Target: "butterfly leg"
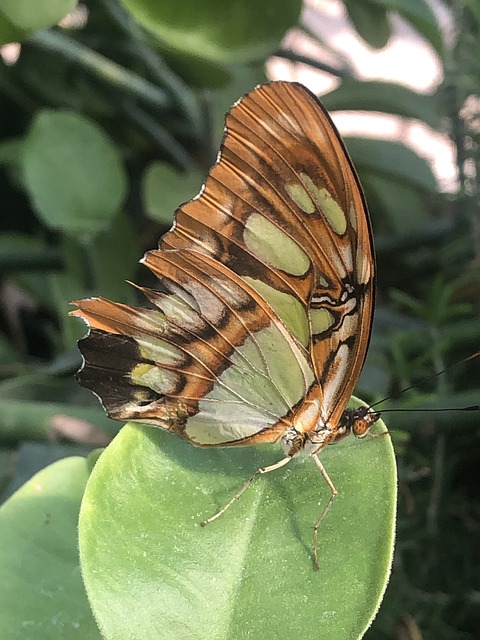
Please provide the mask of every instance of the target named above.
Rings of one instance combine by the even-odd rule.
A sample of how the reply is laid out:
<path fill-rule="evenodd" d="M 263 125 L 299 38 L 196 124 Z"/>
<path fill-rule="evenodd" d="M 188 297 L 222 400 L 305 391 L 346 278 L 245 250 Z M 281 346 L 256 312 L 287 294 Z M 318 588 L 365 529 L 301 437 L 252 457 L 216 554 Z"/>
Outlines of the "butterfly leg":
<path fill-rule="evenodd" d="M 383 431 L 379 433 L 372 433 L 368 432 L 366 435 L 367 437 L 374 438 L 385 437 L 383 436 L 391 435 L 391 432 L 387 430 L 388 431 Z"/>
<path fill-rule="evenodd" d="M 201 522 L 201 526 L 205 526 L 218 518 L 225 513 L 230 506 L 244 493 L 253 482 L 257 476 L 265 474 L 282 467 L 288 463 L 292 458 L 289 456 L 272 465 L 265 467 L 259 468 L 252 476 L 230 500 L 222 509 L 212 516 Z"/>
<path fill-rule="evenodd" d="M 313 551 L 314 569 L 319 570 L 318 553 L 317 547 L 318 539 L 318 530 L 321 524 L 328 513 L 333 503 L 335 498 L 338 494 L 337 490 L 330 478 L 323 465 L 316 454 L 313 454 L 312 458 L 328 485 L 331 491 L 331 496 L 326 506 L 314 526 Z"/>

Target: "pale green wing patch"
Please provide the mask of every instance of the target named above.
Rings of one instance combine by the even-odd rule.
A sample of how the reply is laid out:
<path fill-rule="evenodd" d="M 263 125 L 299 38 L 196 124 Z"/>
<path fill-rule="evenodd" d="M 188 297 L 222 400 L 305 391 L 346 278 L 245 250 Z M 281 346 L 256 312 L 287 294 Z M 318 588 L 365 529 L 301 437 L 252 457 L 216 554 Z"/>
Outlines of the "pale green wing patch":
<path fill-rule="evenodd" d="M 335 319 L 331 312 L 327 309 L 311 309 L 310 313 L 312 332 L 314 334 L 320 334 L 326 331 L 335 324 Z"/>
<path fill-rule="evenodd" d="M 236 442 L 255 435 L 276 423 L 277 419 L 259 412 L 259 410 L 248 406 L 241 402 L 234 403 L 227 401 L 203 399 L 199 404 L 199 413 L 187 419 L 184 432 L 187 437 L 192 443 L 202 445 L 223 445 Z"/>
<path fill-rule="evenodd" d="M 236 348 L 236 353 L 229 357 L 233 365 L 220 374 L 218 382 L 199 404 L 198 413 L 187 420 L 184 432 L 190 440 L 199 444 L 223 444 L 252 436 L 272 426 L 294 406 L 306 393 L 315 378 L 302 349 L 292 339 L 289 343 L 276 325 L 272 325 L 248 337 L 244 345 Z M 245 368 L 236 368 L 236 360 L 251 362 L 254 368 L 248 373 Z"/>
<path fill-rule="evenodd" d="M 285 183 L 285 189 L 288 194 L 296 205 L 304 212 L 308 214 L 312 214 L 315 213 L 316 209 L 314 204 L 304 187 L 298 183 Z"/>
<path fill-rule="evenodd" d="M 282 416 L 304 396 L 313 382 L 313 373 L 306 359 L 298 348 L 292 349 L 292 345 L 287 344 L 284 337 L 278 331 L 277 327 L 272 325 L 249 337 L 241 347 L 237 347 L 237 352 L 230 357 L 232 365 L 219 376 L 219 383 L 205 398 L 238 403 L 243 402 L 277 417 Z M 255 364 L 255 368 L 248 371 L 243 367 L 236 368 L 237 361 L 243 362 L 244 359 Z"/>
<path fill-rule="evenodd" d="M 247 219 L 243 235 L 245 243 L 252 253 L 266 263 L 291 275 L 300 276 L 304 275 L 311 266 L 311 262 L 308 256 L 298 244 L 275 224 L 259 213 L 252 213 Z"/>
<path fill-rule="evenodd" d="M 335 233 L 342 235 L 347 231 L 347 221 L 345 213 L 333 196 L 325 187 L 321 187 L 314 183 L 310 176 L 300 171 L 300 177 L 308 192 L 310 194 L 327 221 Z"/>
<path fill-rule="evenodd" d="M 310 366 L 303 349 L 285 332 L 281 341 L 276 334 L 273 326 L 265 329 L 255 336 L 257 342 L 264 358 L 266 367 L 273 382 L 291 407 L 304 396 L 314 380 L 314 374 Z"/>
<path fill-rule="evenodd" d="M 294 296 L 280 291 L 260 280 L 244 275 L 243 279 L 249 283 L 271 306 L 293 335 L 304 347 L 308 346 L 310 339 L 310 335 L 307 316 L 304 307 L 298 298 Z"/>

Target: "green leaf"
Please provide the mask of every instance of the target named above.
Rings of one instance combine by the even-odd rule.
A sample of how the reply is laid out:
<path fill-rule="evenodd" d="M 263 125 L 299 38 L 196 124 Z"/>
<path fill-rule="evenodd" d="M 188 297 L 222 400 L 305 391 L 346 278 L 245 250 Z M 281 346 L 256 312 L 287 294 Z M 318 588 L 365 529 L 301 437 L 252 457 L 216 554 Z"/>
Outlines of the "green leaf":
<path fill-rule="evenodd" d="M 173 51 L 169 45 L 162 45 L 160 41 L 158 48 L 168 66 L 186 82 L 190 87 L 199 89 L 210 88 L 210 89 L 224 86 L 229 83 L 231 76 L 230 65 L 215 61 L 200 58 L 197 53 L 193 53 L 181 51 Z"/>
<path fill-rule="evenodd" d="M 23 38 L 26 33 L 10 22 L 0 9 L 0 45 L 13 42 L 17 42 Z"/>
<path fill-rule="evenodd" d="M 77 521 L 80 503 L 89 472 L 87 460 L 80 457 L 71 457 L 55 463 L 38 473 L 0 507 L 0 599 L 2 603 L 0 610 L 0 626 L 2 638 L 13 640 L 70 640 L 77 638 L 84 640 L 99 640 L 101 636 L 92 617 L 81 578 L 77 546 Z"/>
<path fill-rule="evenodd" d="M 375 173 L 388 176 L 397 181 L 408 183 L 412 186 L 430 193 L 437 193 L 437 187 L 436 180 L 428 162 L 406 146 L 400 143 L 392 141 L 358 137 L 345 137 L 344 140 L 350 155 L 361 176 L 363 171 L 368 170 Z"/>
<path fill-rule="evenodd" d="M 21 357 L 15 345 L 2 332 L 0 335 L 0 369 L 6 372 L 10 371 L 14 373 L 22 368 Z M 0 387 L 1 389 L 1 382 Z"/>
<path fill-rule="evenodd" d="M 322 96 L 322 101 L 329 111 L 340 110 L 359 110 L 381 112 L 398 115 L 423 121 L 433 128 L 438 128 L 440 124 L 440 115 L 435 102 L 431 96 L 420 94 L 403 86 L 389 82 L 371 81 L 344 80 L 336 89 Z"/>
<path fill-rule="evenodd" d="M 115 218 L 114 223 L 108 231 L 100 233 L 95 239 L 92 249 L 95 274 L 96 293 L 107 292 L 109 296 L 116 300 L 129 303 L 133 303 L 132 288 L 125 281 L 133 278 L 134 274 L 137 269 L 140 250 L 137 245 L 134 226 L 131 219 L 122 212 Z"/>
<path fill-rule="evenodd" d="M 40 239 L 26 234 L 8 233 L 0 233 L 0 273 L 28 272 L 31 276 L 34 271 L 46 271 L 58 269 L 62 266 L 61 257 L 57 249 L 48 245 Z"/>
<path fill-rule="evenodd" d="M 372 47 L 376 49 L 380 49 L 386 45 L 391 35 L 391 29 L 389 24 L 387 11 L 374 1 L 368 0 L 363 0 L 360 2 L 357 0 L 344 0 L 345 6 L 349 17 L 359 35 Z"/>
<path fill-rule="evenodd" d="M 362 170 L 362 185 L 365 191 L 366 198 L 374 218 L 379 224 L 374 226 L 377 232 L 387 232 L 406 233 L 416 229 L 423 228 L 429 220 L 424 194 L 421 190 L 404 182 L 393 180 L 386 176 Z"/>
<path fill-rule="evenodd" d="M 44 28 L 49 27 L 55 24 L 77 5 L 77 0 L 1 0 L 1 10 L 10 22 L 18 27 L 18 28 L 31 31 Z"/>
<path fill-rule="evenodd" d="M 107 227 L 124 200 L 126 189 L 126 176 L 121 159 L 114 145 L 97 124 L 82 116 L 66 111 L 43 110 L 36 116 L 27 135 L 24 147 L 24 173 L 26 185 L 38 214 L 50 228 L 72 234 L 94 234 Z"/>
<path fill-rule="evenodd" d="M 211 144 L 217 149 L 220 144 L 224 134 L 225 120 L 225 115 L 235 101 L 241 96 L 245 94 L 259 84 L 267 82 L 267 78 L 265 74 L 265 66 L 263 62 L 249 65 L 236 65 L 230 67 L 231 75 L 231 81 L 225 86 L 218 90 L 210 92 L 210 106 L 209 113 L 211 124 L 211 133 L 212 139 Z"/>
<path fill-rule="evenodd" d="M 441 56 L 444 51 L 443 37 L 435 15 L 428 1 L 424 0 L 374 0 L 386 9 L 396 11 L 418 31 L 422 35 L 425 37 Z"/>
<path fill-rule="evenodd" d="M 174 170 L 171 165 L 159 162 L 154 162 L 149 165 L 143 176 L 142 195 L 147 214 L 152 218 L 158 220 L 167 225 L 171 225 L 174 211 L 183 203 L 194 197 L 199 191 L 205 176 L 199 171 L 192 171 L 182 174 Z"/>
<path fill-rule="evenodd" d="M 14 449 L 0 448 L 0 496 L 2 500 L 7 486 L 11 484 L 13 473 L 17 459 L 18 454 Z M 0 345 L 1 348 L 4 345 Z"/>
<path fill-rule="evenodd" d="M 204 0 L 200 7 L 197 0 L 183 0 L 180 6 L 176 0 L 163 0 L 159 3 L 148 0 L 122 0 L 124 5 L 141 25 L 157 36 L 162 43 L 168 46 L 174 51 L 189 53 L 199 57 L 219 62 L 246 62 L 265 57 L 277 48 L 286 31 L 297 23 L 301 7 L 301 0 L 278 0 L 274 3 L 260 3 L 255 0 Z"/>
<path fill-rule="evenodd" d="M 79 456 L 84 457 L 90 453 L 91 447 L 75 443 L 48 441 L 46 442 L 23 442 L 16 449 L 16 458 L 12 467 L 13 476 L 7 487 L 4 497 L 5 500 L 10 497 L 36 474 L 48 466 L 59 460 Z"/>
<path fill-rule="evenodd" d="M 15 137 L 4 140 L 0 143 L 0 165 L 10 166 L 16 168 L 20 165 L 22 157 L 24 141 L 22 137 Z"/>
<path fill-rule="evenodd" d="M 395 512 L 396 474 L 393 450 L 388 436 L 361 442 L 351 438 L 322 452 L 322 460 L 339 493 L 319 532 L 320 571 L 312 570 L 312 529 L 331 493 L 311 459 L 292 461 L 288 466 L 259 478 L 220 519 L 203 528 L 198 524 L 223 506 L 258 467 L 274 463 L 283 456 L 278 447 L 254 447 L 234 449 L 198 449 L 162 431 L 138 425 L 127 425 L 100 457 L 86 489 L 79 524 L 79 535 L 82 570 L 92 608 L 105 638 L 118 640 L 209 639 L 286 638 L 348 640 L 361 637 L 375 614 L 384 591 L 392 557 Z"/>

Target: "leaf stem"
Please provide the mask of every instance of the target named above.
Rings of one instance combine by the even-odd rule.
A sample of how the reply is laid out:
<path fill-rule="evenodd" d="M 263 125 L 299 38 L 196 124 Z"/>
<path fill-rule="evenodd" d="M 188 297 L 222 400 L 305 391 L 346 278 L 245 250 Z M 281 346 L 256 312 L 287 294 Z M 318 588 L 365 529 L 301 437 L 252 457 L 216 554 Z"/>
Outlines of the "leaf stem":
<path fill-rule="evenodd" d="M 158 147 L 165 153 L 184 171 L 191 169 L 195 166 L 193 161 L 184 147 L 176 140 L 174 136 L 154 118 L 131 100 L 124 104 L 124 109 L 129 118 L 133 121 L 154 140 Z"/>
<path fill-rule="evenodd" d="M 341 79 L 351 78 L 352 74 L 346 70 L 325 63 L 313 58 L 295 52 L 287 49 L 278 49 L 273 55 L 277 57 L 280 57 L 293 62 L 303 63 L 319 70 L 335 76 Z"/>
<path fill-rule="evenodd" d="M 109 0 L 101 0 L 102 5 L 118 26 L 125 34 L 129 41 L 130 47 L 135 56 L 141 59 L 147 69 L 155 80 L 169 91 L 175 101 L 190 121 L 195 137 L 200 139 L 202 131 L 202 122 L 199 104 L 194 92 L 190 88 L 165 62 L 161 56 L 146 41 L 146 34 L 123 8 L 116 2 Z"/>
<path fill-rule="evenodd" d="M 52 52 L 59 53 L 74 63 L 80 66 L 104 82 L 108 82 L 113 86 L 143 100 L 154 107 L 164 109 L 170 106 L 171 102 L 166 92 L 136 74 L 80 43 L 54 30 L 43 30 L 36 33 L 25 41 L 30 44 Z"/>

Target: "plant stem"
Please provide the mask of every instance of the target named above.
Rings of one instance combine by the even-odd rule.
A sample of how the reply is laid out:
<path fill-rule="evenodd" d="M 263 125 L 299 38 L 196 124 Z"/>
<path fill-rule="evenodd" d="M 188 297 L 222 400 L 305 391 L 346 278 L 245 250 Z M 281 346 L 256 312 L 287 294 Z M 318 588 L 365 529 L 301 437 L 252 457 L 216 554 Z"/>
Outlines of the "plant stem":
<path fill-rule="evenodd" d="M 52 52 L 59 53 L 68 59 L 94 75 L 102 81 L 107 82 L 133 96 L 142 100 L 155 107 L 164 109 L 170 106 L 171 102 L 166 92 L 136 74 L 80 43 L 54 30 L 45 30 L 34 33 L 26 42 L 30 44 Z"/>

